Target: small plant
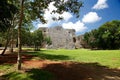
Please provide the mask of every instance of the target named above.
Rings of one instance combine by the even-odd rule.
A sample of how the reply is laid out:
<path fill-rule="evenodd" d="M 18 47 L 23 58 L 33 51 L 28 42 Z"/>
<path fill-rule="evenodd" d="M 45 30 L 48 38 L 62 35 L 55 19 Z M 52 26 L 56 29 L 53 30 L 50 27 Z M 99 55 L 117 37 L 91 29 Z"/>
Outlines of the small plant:
<path fill-rule="evenodd" d="M 52 43 L 51 38 L 50 37 L 46 37 L 45 40 L 45 42 L 49 45 L 53 44 Z"/>

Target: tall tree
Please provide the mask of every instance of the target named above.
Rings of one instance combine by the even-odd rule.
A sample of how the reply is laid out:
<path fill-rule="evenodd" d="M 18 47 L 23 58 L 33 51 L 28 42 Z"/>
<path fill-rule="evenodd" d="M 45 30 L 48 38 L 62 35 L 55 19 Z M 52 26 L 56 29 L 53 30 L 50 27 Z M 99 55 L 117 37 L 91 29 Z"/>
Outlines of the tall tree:
<path fill-rule="evenodd" d="M 11 24 L 10 24 L 13 14 L 14 14 L 18 11 L 17 10 L 16 6 L 15 6 L 12 4 L 7 1 L 9 0 L 1 0 L 0 3 L 1 3 L 0 8 L 0 15 L 1 13 L 0 18 L 0 31 L 6 31 L 7 29 L 7 28 L 11 27 Z"/>
<path fill-rule="evenodd" d="M 24 3 L 24 0 L 20 0 L 20 18 L 18 28 L 18 60 L 17 58 L 18 70 L 22 69 L 21 68 L 21 54 L 20 56 L 21 48 L 21 27 L 24 14 L 23 16 Z"/>
<path fill-rule="evenodd" d="M 68 11 L 76 15 L 76 17 L 80 17 L 79 16 L 80 7 L 82 6 L 82 2 L 79 0 L 66 0 L 68 1 L 64 0 L 20 0 L 20 8 L 21 6 L 20 11 L 20 19 L 18 29 L 18 70 L 22 69 L 21 68 L 21 60 L 20 56 L 21 46 L 21 37 L 20 39 L 21 35 L 20 36 L 21 32 L 21 28 L 23 17 L 24 17 L 23 14 L 26 10 L 27 8 L 27 12 L 29 17 L 28 21 L 30 19 L 35 20 L 39 18 L 42 23 L 45 23 L 46 21 L 44 18 L 43 14 L 45 13 L 45 9 L 47 9 L 49 4 L 52 2 L 54 2 L 54 5 L 57 9 L 53 11 L 53 13 L 57 13 L 61 14 L 65 11 Z M 62 18 L 58 18 L 58 20 L 60 19 Z M 23 8 L 25 7 L 26 9 Z"/>
<path fill-rule="evenodd" d="M 2 53 L 0 54 L 3 55 L 4 55 L 4 53 L 7 48 L 8 44 L 10 40 L 10 34 L 11 32 L 10 31 L 12 27 L 11 23 L 12 24 L 13 15 L 16 13 L 17 13 L 17 7 L 9 2 L 9 0 L 1 0 L 0 3 L 1 3 L 0 8 L 0 14 L 3 14 L 1 15 L 0 16 L 0 31 L 2 32 L 7 31 L 7 35 L 8 35 L 6 39 L 7 39 L 6 42 L 5 48 L 4 49 Z"/>
<path fill-rule="evenodd" d="M 41 30 L 37 29 L 39 30 L 34 31 L 33 34 L 33 40 L 34 46 L 36 51 L 40 50 L 40 48 L 42 44 L 42 43 L 44 40 L 44 38 Z M 39 48 L 39 46 L 40 46 L 40 47 Z"/>

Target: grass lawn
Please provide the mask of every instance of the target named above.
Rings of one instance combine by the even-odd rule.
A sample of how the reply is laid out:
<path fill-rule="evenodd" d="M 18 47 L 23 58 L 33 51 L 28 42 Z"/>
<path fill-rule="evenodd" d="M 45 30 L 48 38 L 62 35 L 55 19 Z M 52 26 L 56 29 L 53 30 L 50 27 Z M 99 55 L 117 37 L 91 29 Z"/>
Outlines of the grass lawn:
<path fill-rule="evenodd" d="M 54 76 L 49 72 L 43 70 L 37 69 L 31 69 L 30 71 L 22 73 L 20 72 L 16 72 L 18 71 L 11 72 L 2 76 L 3 78 L 4 76 L 5 80 L 53 80 L 54 78 Z M 0 78 L 0 80 L 1 80 L 1 79 Z"/>
<path fill-rule="evenodd" d="M 68 50 L 63 49 L 55 50 L 48 50 L 42 49 L 41 51 L 33 52 L 28 52 L 28 54 L 32 54 L 38 56 L 37 59 L 46 59 L 53 60 L 64 61 L 68 61 L 83 62 L 91 63 L 95 62 L 100 64 L 104 66 L 106 66 L 112 68 L 120 68 L 120 50 L 94 50 L 84 49 Z"/>
<path fill-rule="evenodd" d="M 89 68 L 92 65 L 94 68 L 91 69 L 95 69 L 96 72 L 97 69 L 96 69 L 97 65 L 94 65 L 94 63 L 96 63 L 99 64 L 100 66 L 105 66 L 105 67 L 108 67 L 110 69 L 110 68 L 119 68 L 120 69 L 120 50 L 89 50 L 89 49 L 76 49 L 76 50 L 66 50 L 66 49 L 58 49 L 58 50 L 53 50 L 51 49 L 51 50 L 41 49 L 41 51 L 36 51 L 36 52 L 31 51 L 31 52 L 24 52 L 24 54 L 31 54 L 31 55 L 35 55 L 35 57 L 32 57 L 32 59 L 34 59 L 34 60 L 41 60 L 42 59 L 43 60 L 61 61 L 62 62 L 62 61 L 64 62 L 65 61 L 67 62 L 67 61 L 72 61 L 72 62 L 80 62 L 80 65 L 83 65 L 85 67 Z M 54 80 L 54 77 L 56 76 L 48 71 L 46 71 L 39 68 L 39 69 L 36 68 L 36 69 L 31 69 L 28 72 L 25 72 L 23 73 L 23 72 L 18 72 L 18 71 L 13 70 L 15 69 L 15 66 L 14 65 L 10 65 L 10 64 L 2 64 L 2 65 L 0 65 L 0 72 L 3 72 L 4 73 L 5 72 L 5 74 L 2 77 L 5 78 L 5 80 Z M 101 72 L 101 74 L 106 74 L 106 72 L 104 73 L 104 70 L 106 70 L 106 68 L 105 69 L 99 67 L 100 69 L 98 69 L 98 73 L 99 73 L 99 71 L 103 71 L 103 73 Z M 110 72 L 107 72 L 107 74 L 109 75 L 109 73 L 113 73 L 112 70 Z M 25 49 L 25 50 L 31 50 L 31 49 Z M 98 79 L 93 79 L 93 80 L 98 80 Z M 58 68 L 60 67 L 57 64 Z M 81 63 L 85 63 L 85 64 L 81 64 Z M 0 80 L 1 80 L 1 76 L 0 76 Z M 76 64 L 74 64 L 75 66 Z M 75 75 L 77 75 L 76 73 Z M 99 80 L 101 80 L 100 78 Z M 55 66 L 56 69 L 56 66 Z M 117 80 L 117 79 L 114 79 Z M 85 64 L 87 64 L 85 65 Z M 102 69 L 100 70 L 100 69 Z M 117 74 L 115 76 L 117 75 Z M 63 79 L 63 80 L 65 80 Z M 68 68 L 69 69 L 69 68 Z M 59 69 L 58 69 L 59 70 Z M 71 70 L 71 69 L 70 69 Z M 110 74 L 111 75 L 111 74 Z M 119 76 L 118 76 L 119 77 Z M 76 79 L 75 79 L 76 80 Z M 109 80 L 109 79 L 108 80 Z M 119 80 L 119 79 L 118 79 Z"/>

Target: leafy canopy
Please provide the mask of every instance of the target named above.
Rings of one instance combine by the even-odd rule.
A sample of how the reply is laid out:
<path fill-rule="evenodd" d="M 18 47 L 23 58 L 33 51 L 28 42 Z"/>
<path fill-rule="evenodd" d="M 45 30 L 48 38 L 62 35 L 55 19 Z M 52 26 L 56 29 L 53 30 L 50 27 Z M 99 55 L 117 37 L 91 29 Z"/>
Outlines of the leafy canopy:
<path fill-rule="evenodd" d="M 43 15 L 45 14 L 45 9 L 48 9 L 49 4 L 52 2 L 55 4 L 53 4 L 57 9 L 52 11 L 53 13 L 57 13 L 61 14 L 65 11 L 70 12 L 76 15 L 76 17 L 80 17 L 79 16 L 80 7 L 82 7 L 82 2 L 79 0 L 24 0 L 24 6 L 25 10 L 24 8 L 26 15 L 24 15 L 28 17 L 27 18 L 26 20 L 28 21 L 32 19 L 32 20 L 41 19 L 39 20 L 43 23 L 44 23 L 48 22 L 45 20 Z M 54 20 L 59 20 L 63 18 L 59 17 L 60 18 Z"/>
<path fill-rule="evenodd" d="M 9 27 L 11 26 L 10 20 L 12 19 L 13 14 L 17 13 L 18 10 L 17 7 L 12 4 L 7 1 L 9 0 L 0 0 L 0 31 L 4 31 Z"/>
<path fill-rule="evenodd" d="M 91 32 L 87 33 L 85 33 L 84 38 L 84 39 L 87 43 L 87 44 L 93 48 L 106 49 L 119 49 L 120 47 L 120 21 L 118 20 L 114 20 L 110 22 L 107 22 L 101 26 L 96 30 L 92 30 Z"/>

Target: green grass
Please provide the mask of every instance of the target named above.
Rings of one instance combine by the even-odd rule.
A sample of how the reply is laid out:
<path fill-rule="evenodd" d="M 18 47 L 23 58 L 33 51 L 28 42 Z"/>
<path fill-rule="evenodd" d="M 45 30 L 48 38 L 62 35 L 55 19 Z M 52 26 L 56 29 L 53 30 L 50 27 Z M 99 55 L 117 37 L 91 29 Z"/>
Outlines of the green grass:
<path fill-rule="evenodd" d="M 57 50 L 43 50 L 36 52 L 31 52 L 31 53 L 29 52 L 28 54 L 32 54 L 38 56 L 40 60 L 41 59 L 47 59 L 51 60 L 64 61 L 68 61 L 83 62 L 92 63 L 96 62 L 104 66 L 106 66 L 112 68 L 120 68 L 120 50 L 94 50 L 84 49 L 70 50 L 61 49 Z"/>
<path fill-rule="evenodd" d="M 14 70 L 11 69 L 13 69 L 13 65 L 7 64 L 2 64 L 4 65 L 0 65 L 0 72 L 4 73 L 8 73 Z"/>
<path fill-rule="evenodd" d="M 92 66 L 95 62 L 95 64 L 100 64 L 98 65 L 103 66 L 111 68 L 120 68 L 120 50 L 93 50 L 85 49 L 69 50 L 62 49 L 56 50 L 48 50 L 42 49 L 41 51 L 31 52 L 26 52 L 23 54 L 31 54 L 36 56 L 32 58 L 35 59 L 40 59 L 60 61 L 73 61 L 83 63 L 81 62 L 88 63 L 88 64 L 86 65 L 90 65 L 89 63 L 93 63 Z M 0 71 L 7 71 L 7 73 L 5 75 L 1 76 L 7 80 L 54 80 L 55 77 L 54 74 L 51 73 L 41 69 L 30 69 L 29 71 L 23 72 L 18 72 L 13 70 L 13 72 L 11 72 L 11 69 L 14 69 L 13 65 L 5 64 L 1 65 L 0 66 Z M 28 49 L 31 50 L 33 49 Z"/>
<path fill-rule="evenodd" d="M 37 69 L 32 69 L 28 71 L 23 73 L 15 71 L 13 72 L 11 72 L 2 76 L 3 77 L 7 80 L 53 80 L 54 78 L 53 74 L 52 74 L 49 72 L 43 70 Z"/>

